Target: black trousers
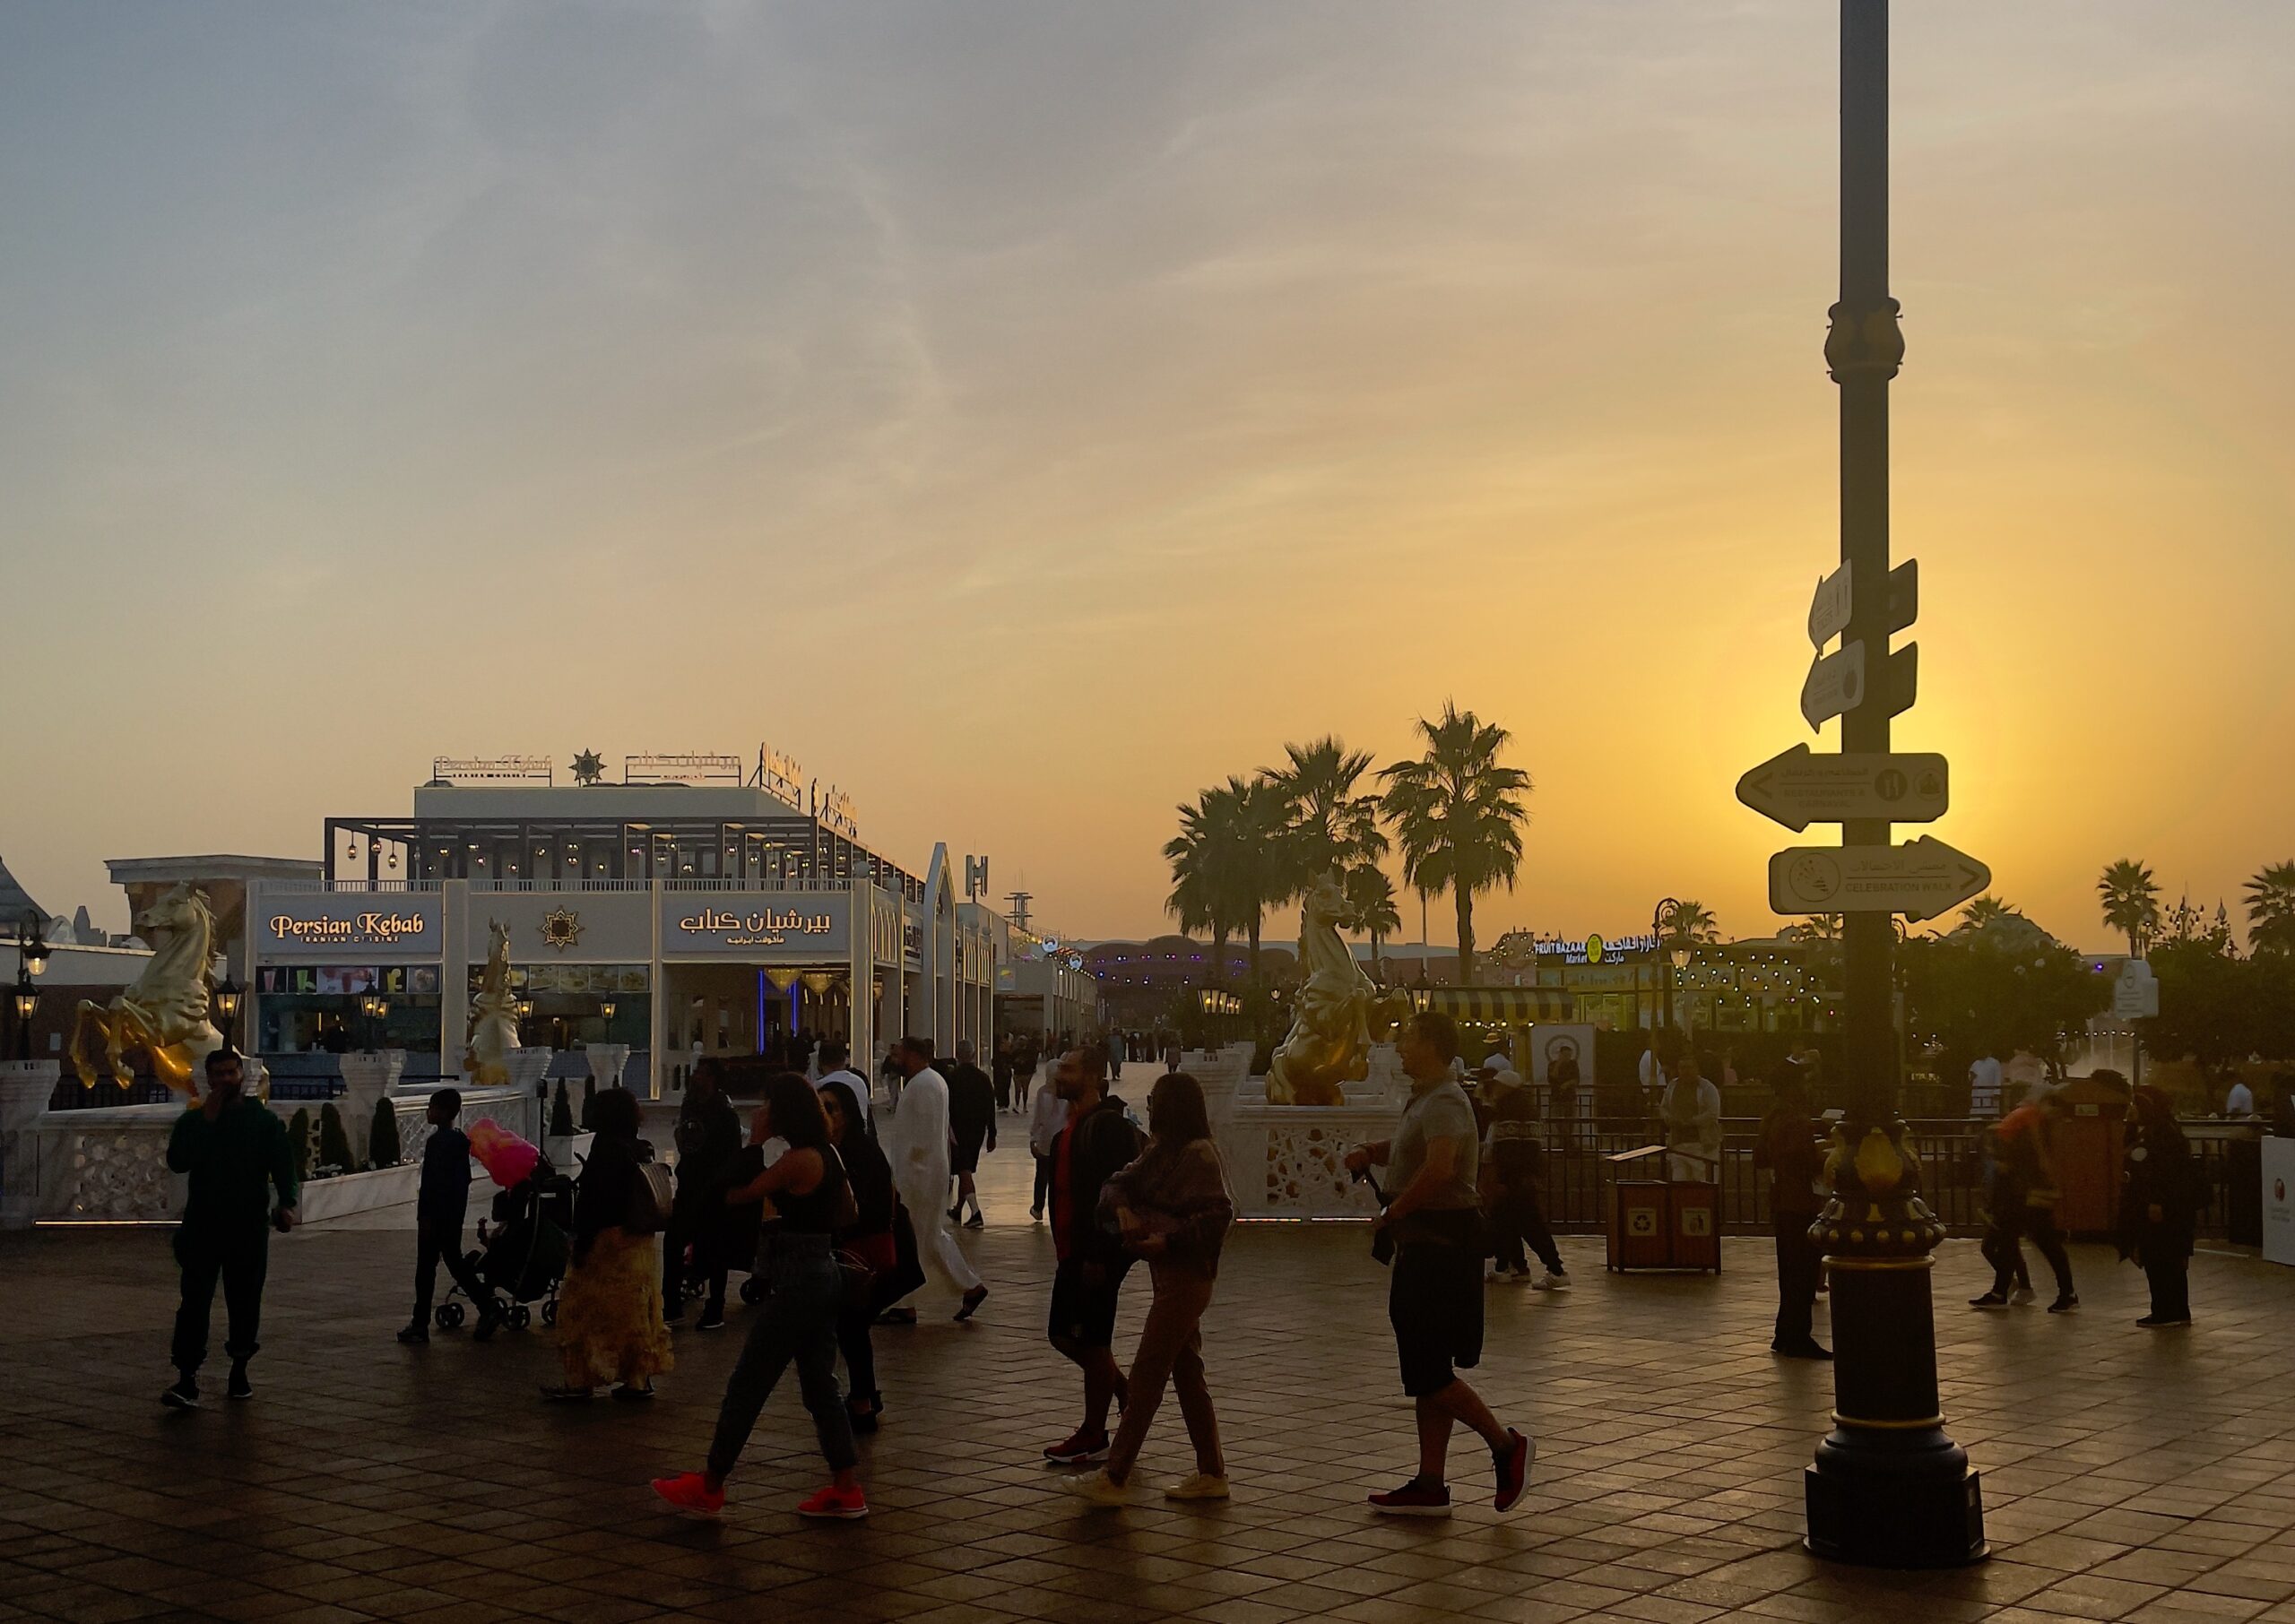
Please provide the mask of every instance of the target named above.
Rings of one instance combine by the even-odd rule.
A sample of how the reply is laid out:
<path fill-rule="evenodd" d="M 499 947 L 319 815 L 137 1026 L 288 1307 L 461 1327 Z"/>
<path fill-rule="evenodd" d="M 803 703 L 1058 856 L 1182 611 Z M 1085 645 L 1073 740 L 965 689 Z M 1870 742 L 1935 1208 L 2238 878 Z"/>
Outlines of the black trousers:
<path fill-rule="evenodd" d="M 440 1220 L 418 1220 L 418 1254 L 415 1274 L 415 1296 L 411 1324 L 423 1326 L 430 1317 L 437 1266 L 442 1260 L 455 1282 L 471 1300 L 474 1309 L 482 1316 L 490 1311 L 496 1299 L 463 1251 L 461 1222 L 449 1224 Z"/>
<path fill-rule="evenodd" d="M 1493 1203 L 1490 1217 L 1498 1267 L 1518 1271 L 1526 1270 L 1525 1242 L 1550 1273 L 1564 1273 L 1563 1265 L 1533 1187 L 1504 1186 Z"/>
<path fill-rule="evenodd" d="M 1035 1169 L 1034 1189 L 1031 1204 L 1032 1212 L 1042 1212 L 1049 1201 L 1052 1178 L 1052 1162 L 1049 1155 L 1038 1154 L 1035 1156 Z"/>
<path fill-rule="evenodd" d="M 219 1280 L 223 1290 L 228 1322 L 226 1351 L 234 1362 L 244 1361 L 258 1351 L 262 1293 L 267 1273 L 269 1223 L 267 1219 L 179 1227 L 173 1244 L 180 1272 L 181 1296 L 172 1339 L 171 1361 L 178 1370 L 187 1375 L 199 1369 L 207 1354 L 212 1300 Z"/>
<path fill-rule="evenodd" d="M 688 1207 L 673 1206 L 670 1220 L 664 1229 L 662 1286 L 665 1313 L 673 1317 L 683 1315 L 683 1283 L 687 1277 L 686 1253 L 689 1246 L 695 1253 L 691 1276 L 707 1282 L 706 1314 L 723 1314 L 728 1270 L 714 1240 L 710 1224 L 724 1209 L 712 1214 L 701 1202 Z"/>
<path fill-rule="evenodd" d="M 841 1308 L 836 1319 L 836 1340 L 847 1369 L 847 1395 L 853 1401 L 867 1400 L 874 1404 L 881 1402 L 877 1387 L 870 1326 L 876 1311 L 872 1303 L 867 1302 Z"/>
<path fill-rule="evenodd" d="M 2152 1317 L 2158 1319 L 2178 1320 L 2189 1319 L 2188 1262 L 2191 1247 L 2190 1231 L 2165 1227 L 2144 1233 L 2141 1244 L 2142 1263 L 2150 1289 Z"/>
<path fill-rule="evenodd" d="M 1779 1287 L 1779 1306 L 1774 1323 L 1772 1346 L 1779 1349 L 1799 1349 L 1813 1341 L 1813 1304 L 1823 1260 L 1821 1247 L 1809 1238 L 1808 1231 L 1816 1215 L 1812 1213 L 1772 1213 Z"/>
<path fill-rule="evenodd" d="M 1996 1213 L 1980 1250 L 1995 1268 L 1994 1293 L 2005 1296 L 2020 1277 L 2028 1281 L 2020 1242 L 2027 1234 L 2052 1269 L 2059 1296 L 2074 1295 L 2074 1287 L 2067 1255 L 2051 1208 L 2012 1205 L 2003 1213 Z"/>

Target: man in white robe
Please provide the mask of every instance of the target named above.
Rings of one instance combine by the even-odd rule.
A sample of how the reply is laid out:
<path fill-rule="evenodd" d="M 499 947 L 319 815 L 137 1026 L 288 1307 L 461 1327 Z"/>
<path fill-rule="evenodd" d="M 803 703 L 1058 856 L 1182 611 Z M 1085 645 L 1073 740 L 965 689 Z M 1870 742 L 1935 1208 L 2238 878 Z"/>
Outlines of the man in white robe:
<path fill-rule="evenodd" d="M 914 1231 L 919 1257 L 932 1266 L 964 1295 L 956 1319 L 968 1320 L 989 1293 L 947 1226 L 951 1149 L 947 1083 L 932 1066 L 931 1044 L 924 1039 L 904 1037 L 896 1041 L 891 1056 L 905 1079 L 884 1143 L 895 1181 Z"/>

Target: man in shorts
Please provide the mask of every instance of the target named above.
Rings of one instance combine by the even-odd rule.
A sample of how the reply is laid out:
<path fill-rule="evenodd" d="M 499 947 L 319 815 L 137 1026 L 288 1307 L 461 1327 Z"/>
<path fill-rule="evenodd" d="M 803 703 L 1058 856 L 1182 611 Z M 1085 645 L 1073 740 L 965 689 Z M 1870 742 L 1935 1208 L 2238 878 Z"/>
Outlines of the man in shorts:
<path fill-rule="evenodd" d="M 1103 1052 L 1072 1049 L 1057 1062 L 1053 1085 L 1070 1110 L 1066 1125 L 1052 1141 L 1049 1157 L 1051 1226 L 1058 1261 L 1051 1298 L 1047 1336 L 1054 1349 L 1078 1366 L 1084 1376 L 1085 1410 L 1082 1422 L 1070 1438 L 1044 1450 L 1045 1459 L 1062 1464 L 1088 1464 L 1105 1461 L 1110 1445 L 1106 1423 L 1110 1403 L 1125 1397 L 1125 1378 L 1111 1351 L 1120 1290 L 1131 1258 L 1096 1222 L 1100 1195 L 1104 1181 L 1139 1155 L 1141 1136 L 1127 1119 L 1122 1101 L 1107 1092 Z"/>
<path fill-rule="evenodd" d="M 1503 1426 L 1454 1368 L 1477 1364 L 1483 1338 L 1482 1242 L 1476 1180 L 1478 1143 L 1473 1108 L 1451 1074 L 1459 1045 L 1454 1022 L 1440 1012 L 1422 1012 L 1407 1022 L 1398 1041 L 1399 1058 L 1413 1088 L 1392 1140 L 1357 1146 L 1346 1159 L 1351 1172 L 1382 1164 L 1390 1170 L 1388 1202 L 1377 1222 L 1395 1242 L 1390 1287 L 1390 1317 L 1396 1339 L 1404 1390 L 1415 1402 L 1419 1445 L 1419 1472 L 1400 1488 L 1368 1496 L 1373 1509 L 1389 1515 L 1447 1516 L 1451 1503 L 1445 1466 L 1453 1425 L 1462 1422 L 1480 1435 L 1491 1451 L 1497 1484 L 1494 1505 L 1503 1513 L 1519 1502 L 1527 1483 L 1535 1445 L 1520 1431 Z"/>

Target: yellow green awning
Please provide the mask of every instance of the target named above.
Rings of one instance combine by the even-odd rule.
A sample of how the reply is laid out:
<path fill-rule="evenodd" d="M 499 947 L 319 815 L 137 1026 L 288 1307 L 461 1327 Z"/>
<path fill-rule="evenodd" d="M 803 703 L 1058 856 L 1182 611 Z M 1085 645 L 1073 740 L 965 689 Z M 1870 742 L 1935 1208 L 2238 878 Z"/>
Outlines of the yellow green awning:
<path fill-rule="evenodd" d="M 1546 1021 L 1570 1021 L 1575 1017 L 1574 998 L 1564 989 L 1543 987 L 1490 988 L 1435 988 L 1408 989 L 1415 1007 L 1442 1012 L 1459 1021 L 1515 1024 Z"/>

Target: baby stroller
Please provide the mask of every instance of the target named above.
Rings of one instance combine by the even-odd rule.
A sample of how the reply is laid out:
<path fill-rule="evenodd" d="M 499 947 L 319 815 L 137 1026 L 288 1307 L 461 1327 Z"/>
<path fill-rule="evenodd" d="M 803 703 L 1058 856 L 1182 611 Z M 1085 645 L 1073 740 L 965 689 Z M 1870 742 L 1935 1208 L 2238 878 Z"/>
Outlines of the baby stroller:
<path fill-rule="evenodd" d="M 568 1261 L 575 1181 L 543 1161 L 519 1184 L 498 1193 L 492 1201 L 491 1223 L 482 1220 L 479 1227 L 480 1249 L 471 1254 L 470 1262 L 495 1298 L 494 1309 L 504 1325 L 514 1331 L 529 1328 L 533 1313 L 528 1305 L 540 1300 L 542 1324 L 555 1325 L 558 1291 Z M 440 1329 L 458 1329 L 467 1314 L 456 1286 L 438 1306 L 434 1316 Z"/>

